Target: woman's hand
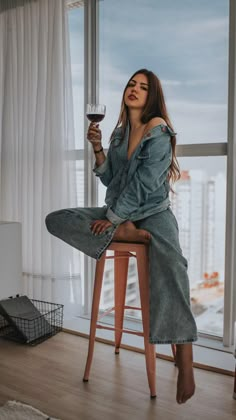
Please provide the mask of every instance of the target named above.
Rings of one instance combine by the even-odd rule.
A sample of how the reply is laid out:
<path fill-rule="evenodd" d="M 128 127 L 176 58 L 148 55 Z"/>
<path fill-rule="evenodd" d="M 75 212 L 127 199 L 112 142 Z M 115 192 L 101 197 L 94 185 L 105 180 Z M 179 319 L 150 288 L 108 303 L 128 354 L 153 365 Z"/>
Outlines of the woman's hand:
<path fill-rule="evenodd" d="M 91 122 L 89 126 L 87 134 L 87 138 L 89 141 L 93 146 L 94 150 L 101 148 L 101 146 L 102 134 L 98 124 Z"/>
<path fill-rule="evenodd" d="M 112 226 L 112 223 L 108 220 L 96 220 L 90 225 L 93 234 L 96 235 L 102 234 L 108 227 Z"/>

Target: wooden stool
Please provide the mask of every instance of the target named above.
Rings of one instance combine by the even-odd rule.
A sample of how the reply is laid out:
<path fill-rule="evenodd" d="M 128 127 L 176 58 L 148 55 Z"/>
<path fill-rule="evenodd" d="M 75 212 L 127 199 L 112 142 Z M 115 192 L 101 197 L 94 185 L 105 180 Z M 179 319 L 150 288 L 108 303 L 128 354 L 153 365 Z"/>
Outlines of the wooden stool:
<path fill-rule="evenodd" d="M 94 286 L 92 306 L 89 343 L 87 359 L 83 381 L 87 383 L 93 356 L 96 328 L 102 328 L 115 331 L 115 353 L 118 355 L 123 332 L 130 334 L 135 334 L 144 337 L 144 341 L 146 368 L 151 398 L 156 398 L 156 358 L 155 345 L 149 343 L 149 280 L 148 257 L 148 246 L 140 243 L 112 242 L 107 250 L 115 251 L 113 256 L 107 256 L 105 252 L 96 264 L 96 268 Z M 102 285 L 105 261 L 106 258 L 114 258 L 114 277 L 115 299 L 115 306 L 108 312 L 115 311 L 115 327 L 107 327 L 97 323 L 98 319 L 99 305 Z M 128 266 L 130 257 L 136 257 L 138 274 L 141 308 L 134 307 L 125 305 L 125 299 L 127 283 Z M 141 310 L 142 314 L 143 332 L 134 331 L 123 329 L 124 309 L 130 309 Z"/>

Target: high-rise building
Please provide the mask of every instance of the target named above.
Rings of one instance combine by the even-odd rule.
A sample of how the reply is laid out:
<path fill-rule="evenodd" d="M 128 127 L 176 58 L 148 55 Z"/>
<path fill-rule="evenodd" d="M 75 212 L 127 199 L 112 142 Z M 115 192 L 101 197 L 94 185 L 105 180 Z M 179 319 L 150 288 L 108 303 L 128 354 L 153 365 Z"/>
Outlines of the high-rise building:
<path fill-rule="evenodd" d="M 181 178 L 176 185 L 175 192 L 171 197 L 173 211 L 178 221 L 180 234 L 180 242 L 184 256 L 188 259 L 188 270 L 191 286 L 192 287 L 204 279 L 204 273 L 220 273 L 221 280 L 223 280 L 224 266 L 224 257 L 222 250 L 224 247 L 225 206 L 226 182 L 224 174 L 220 173 L 213 177 L 208 178 L 205 172 L 201 170 L 192 170 L 188 171 L 182 171 Z"/>
<path fill-rule="evenodd" d="M 225 238 L 225 215 L 226 183 L 225 175 L 222 173 L 209 177 L 205 171 L 201 170 L 181 171 L 181 178 L 175 185 L 175 193 L 171 193 L 171 207 L 177 219 L 179 227 L 179 235 L 181 247 L 184 255 L 188 261 L 188 272 L 190 280 L 190 287 L 193 288 L 203 281 L 205 274 L 219 273 L 220 280 L 224 281 L 224 253 L 223 253 Z M 105 309 L 112 306 L 114 301 L 113 268 L 113 263 L 109 259 L 106 264 L 104 282 L 101 300 L 101 307 Z M 130 263 L 128 285 L 126 297 L 127 304 L 138 306 L 139 302 L 139 294 L 137 284 L 137 273 L 135 260 L 131 259 Z M 99 195 L 103 202 L 99 205 L 104 205 L 104 199 L 105 189 L 100 187 Z M 77 180 L 81 185 L 82 179 L 78 174 Z"/>
<path fill-rule="evenodd" d="M 171 197 L 172 203 L 172 207 L 177 219 L 179 227 L 179 234 L 181 247 L 184 255 L 188 261 L 188 270 L 191 286 L 197 283 L 201 279 L 203 266 L 202 257 L 203 259 L 202 250 L 203 228 L 204 218 L 203 220 L 204 198 L 204 175 L 202 171 L 195 170 L 193 171 L 182 171 L 181 178 L 176 185 L 175 192 Z"/>

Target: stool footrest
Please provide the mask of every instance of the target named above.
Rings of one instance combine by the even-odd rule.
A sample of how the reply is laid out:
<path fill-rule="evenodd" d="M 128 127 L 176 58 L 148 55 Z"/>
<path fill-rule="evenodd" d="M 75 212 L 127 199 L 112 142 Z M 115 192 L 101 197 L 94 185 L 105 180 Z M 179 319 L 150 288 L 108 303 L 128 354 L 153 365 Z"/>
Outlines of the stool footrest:
<path fill-rule="evenodd" d="M 113 255 L 105 256 L 105 259 L 117 259 L 128 258 L 133 257 L 137 258 L 135 253 L 134 255 L 132 252 L 120 252 L 120 255 L 117 256 Z"/>
<path fill-rule="evenodd" d="M 108 315 L 113 311 L 115 311 L 115 307 L 113 307 L 109 309 L 103 313 L 98 317 L 98 320 L 100 320 L 104 317 Z M 121 308 L 126 310 L 127 309 L 140 310 L 141 312 L 141 307 L 128 306 L 126 305 L 123 307 Z"/>
<path fill-rule="evenodd" d="M 144 334 L 145 333 L 138 331 L 137 331 L 126 329 L 121 329 L 113 327 L 110 327 L 104 326 L 100 324 L 96 324 L 96 328 L 100 329 L 104 329 L 114 331 L 121 331 L 121 332 L 135 335 L 142 336 L 143 338 Z"/>

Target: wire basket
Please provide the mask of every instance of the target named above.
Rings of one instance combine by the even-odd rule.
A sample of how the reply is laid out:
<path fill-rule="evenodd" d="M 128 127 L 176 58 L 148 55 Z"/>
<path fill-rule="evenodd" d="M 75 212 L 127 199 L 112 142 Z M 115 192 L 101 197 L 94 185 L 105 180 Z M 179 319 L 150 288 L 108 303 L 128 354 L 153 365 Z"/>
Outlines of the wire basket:
<path fill-rule="evenodd" d="M 6 317 L 4 313 L 0 312 L 0 336 L 9 339 L 23 343 L 34 345 L 38 344 L 61 331 L 63 326 L 63 311 L 64 305 L 31 299 L 27 298 L 31 305 L 31 312 L 20 316 L 11 316 Z"/>

